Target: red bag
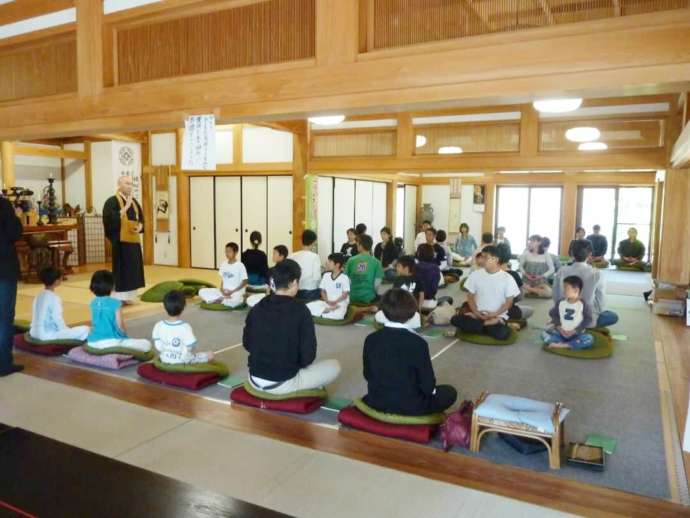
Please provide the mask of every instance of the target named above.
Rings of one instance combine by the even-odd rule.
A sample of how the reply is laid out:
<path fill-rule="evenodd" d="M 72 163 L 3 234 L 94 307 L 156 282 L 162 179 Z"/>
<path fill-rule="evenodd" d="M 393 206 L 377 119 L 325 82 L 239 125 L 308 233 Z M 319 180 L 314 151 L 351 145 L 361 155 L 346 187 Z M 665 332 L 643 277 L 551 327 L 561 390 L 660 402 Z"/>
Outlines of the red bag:
<path fill-rule="evenodd" d="M 474 410 L 474 402 L 465 399 L 461 404 L 459 409 L 448 416 L 440 428 L 440 434 L 443 447 L 446 452 L 456 445 L 466 448 L 470 447 L 472 415 Z"/>

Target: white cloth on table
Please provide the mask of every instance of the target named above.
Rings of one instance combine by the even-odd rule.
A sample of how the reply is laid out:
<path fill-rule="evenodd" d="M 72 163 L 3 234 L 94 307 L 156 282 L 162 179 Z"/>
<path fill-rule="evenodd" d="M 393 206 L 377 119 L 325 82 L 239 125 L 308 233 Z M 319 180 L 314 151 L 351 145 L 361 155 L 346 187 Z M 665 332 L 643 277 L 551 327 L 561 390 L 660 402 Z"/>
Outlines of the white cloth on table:
<path fill-rule="evenodd" d="M 300 369 L 296 375 L 292 379 L 282 382 L 278 387 L 271 389 L 265 389 L 278 382 L 255 377 L 250 375 L 249 380 L 252 386 L 259 390 L 278 395 L 282 395 L 304 390 L 309 390 L 322 388 L 332 383 L 339 376 L 341 369 L 340 364 L 337 360 L 331 359 L 311 363 L 308 367 Z"/>
<path fill-rule="evenodd" d="M 77 326 L 73 328 L 69 328 L 64 322 L 61 299 L 57 294 L 50 290 L 42 290 L 35 298 L 32 305 L 32 319 L 29 333 L 31 337 L 41 341 L 58 340 L 86 340 L 90 330 L 88 326 Z"/>
<path fill-rule="evenodd" d="M 199 297 L 206 303 L 214 303 L 218 301 L 224 305 L 233 308 L 241 306 L 244 302 L 244 290 L 233 293 L 231 297 L 225 297 L 221 291 L 217 288 L 203 288 L 199 290 Z"/>

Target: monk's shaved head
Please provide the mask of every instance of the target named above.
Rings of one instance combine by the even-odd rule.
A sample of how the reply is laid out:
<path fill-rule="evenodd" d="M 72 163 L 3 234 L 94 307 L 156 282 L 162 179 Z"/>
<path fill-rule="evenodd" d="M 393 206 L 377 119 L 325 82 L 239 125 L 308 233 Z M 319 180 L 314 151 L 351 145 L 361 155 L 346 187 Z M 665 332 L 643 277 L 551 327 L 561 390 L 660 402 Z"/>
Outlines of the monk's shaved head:
<path fill-rule="evenodd" d="M 132 178 L 128 176 L 119 177 L 117 186 L 119 191 L 123 194 L 127 196 L 132 193 L 133 185 Z"/>

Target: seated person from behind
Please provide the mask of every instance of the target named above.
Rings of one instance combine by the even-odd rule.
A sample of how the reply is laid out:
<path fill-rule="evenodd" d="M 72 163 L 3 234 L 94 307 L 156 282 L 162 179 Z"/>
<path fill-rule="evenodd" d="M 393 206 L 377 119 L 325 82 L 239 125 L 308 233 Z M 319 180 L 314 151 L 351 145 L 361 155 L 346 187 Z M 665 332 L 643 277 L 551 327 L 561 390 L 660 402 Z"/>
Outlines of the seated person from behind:
<path fill-rule="evenodd" d="M 225 250 L 226 260 L 221 265 L 219 269 L 219 274 L 221 281 L 219 288 L 203 288 L 199 290 L 199 296 L 206 303 L 220 303 L 231 308 L 235 308 L 244 305 L 244 301 L 245 289 L 248 283 L 248 277 L 246 269 L 243 263 L 237 260 L 237 256 L 239 249 L 238 244 L 231 242 L 226 244 Z"/>
<path fill-rule="evenodd" d="M 61 298 L 55 293 L 55 289 L 61 284 L 63 276 L 61 270 L 48 265 L 39 272 L 38 277 L 44 285 L 44 289 L 33 300 L 31 325 L 29 334 L 32 338 L 43 341 L 58 340 L 74 340 L 85 341 L 89 333 L 89 326 L 82 326 L 68 327 L 64 322 Z"/>
<path fill-rule="evenodd" d="M 298 292 L 301 273 L 299 265 L 291 259 L 286 259 L 272 269 L 271 275 L 275 293 L 266 297 L 250 310 L 246 320 L 243 335 L 243 346 L 248 351 L 249 381 L 256 389 L 279 395 L 289 394 L 297 391 L 321 388 L 333 382 L 340 374 L 340 363 L 336 360 L 324 360 L 315 362 L 317 344 L 314 325 L 311 314 L 305 305 L 294 299 Z"/>
<path fill-rule="evenodd" d="M 422 303 L 422 309 L 434 309 L 437 305 L 436 296 L 438 291 L 441 275 L 439 266 L 434 262 L 434 250 L 432 246 L 428 244 L 423 244 L 418 247 L 416 256 L 417 262 L 415 269 L 415 274 L 417 278 L 421 279 L 424 291 L 424 300 Z"/>
<path fill-rule="evenodd" d="M 401 256 L 396 265 L 397 276 L 394 282 L 393 288 L 401 289 L 411 294 L 417 304 L 417 311 L 407 324 L 410 329 L 417 329 L 421 327 L 421 318 L 420 313 L 422 309 L 425 298 L 424 287 L 424 283 L 416 274 L 416 262 L 414 257 L 410 255 Z M 379 310 L 375 316 L 375 320 L 383 325 L 387 322 L 383 311 Z"/>
<path fill-rule="evenodd" d="M 509 320 L 516 320 L 527 319 L 533 315 L 534 311 L 532 307 L 522 304 L 518 304 L 518 302 L 522 301 L 522 294 L 521 289 L 523 285 L 523 282 L 520 274 L 511 269 L 510 260 L 510 250 L 505 244 L 501 244 L 496 246 L 499 256 L 499 265 L 501 270 L 509 274 L 516 283 L 520 294 L 514 298 L 512 306 L 508 309 L 508 316 Z"/>
<path fill-rule="evenodd" d="M 127 336 L 126 330 L 122 314 L 122 301 L 110 296 L 114 287 L 114 277 L 111 271 L 105 270 L 99 270 L 93 274 L 90 283 L 90 290 L 96 296 L 90 304 L 92 327 L 87 339 L 88 347 L 95 349 L 107 349 L 115 347 L 119 347 L 142 352 L 147 352 L 151 350 L 151 343 L 146 339 L 134 339 Z"/>
<path fill-rule="evenodd" d="M 643 243 L 637 239 L 637 230 L 635 227 L 631 227 L 628 231 L 628 238 L 620 242 L 618 248 L 619 259 L 613 262 L 618 266 L 624 266 L 637 268 L 642 270 L 646 267 L 646 263 L 643 260 L 645 253 L 645 247 Z"/>
<path fill-rule="evenodd" d="M 475 238 L 469 234 L 469 227 L 466 223 L 462 223 L 459 228 L 459 233 L 456 239 L 452 256 L 453 260 L 458 261 L 463 265 L 470 264 L 478 247 Z"/>
<path fill-rule="evenodd" d="M 377 289 L 384 275 L 381 263 L 371 255 L 371 251 L 373 243 L 372 238 L 368 235 L 364 234 L 358 236 L 358 254 L 348 260 L 345 272 L 350 281 L 351 290 L 350 294 L 350 298 L 353 303 L 374 303 L 378 298 L 377 293 Z"/>
<path fill-rule="evenodd" d="M 267 284 L 268 270 L 268 262 L 266 254 L 258 248 L 262 242 L 262 237 L 261 233 L 257 231 L 253 231 L 250 235 L 251 249 L 247 249 L 242 255 L 242 262 L 245 266 L 248 277 L 248 282 L 250 286 L 263 286 Z"/>
<path fill-rule="evenodd" d="M 405 290 L 394 288 L 384 294 L 380 307 L 386 318 L 385 327 L 369 335 L 364 342 L 363 360 L 364 374 L 369 390 L 362 400 L 377 411 L 402 415 L 425 415 L 444 411 L 454 403 L 457 397 L 457 391 L 450 385 L 437 385 L 427 343 L 424 339 L 407 328 L 406 324 L 417 312 L 417 304 L 412 295 Z"/>
<path fill-rule="evenodd" d="M 155 348 L 162 363 L 179 365 L 184 364 L 210 363 L 214 357 L 213 352 L 195 352 L 197 341 L 190 324 L 184 321 L 180 317 L 185 308 L 186 302 L 184 294 L 180 291 L 174 290 L 165 295 L 163 303 L 168 318 L 157 322 L 153 329 L 152 336 Z"/>
<path fill-rule="evenodd" d="M 575 231 L 575 234 L 569 245 L 568 255 L 572 258 L 572 249 L 573 245 L 576 241 L 585 239 L 586 232 L 584 228 L 582 227 L 577 227 Z"/>
<path fill-rule="evenodd" d="M 327 269 L 323 276 L 320 284 L 321 294 L 321 300 L 311 302 L 307 304 L 312 316 L 335 320 L 342 320 L 345 318 L 349 304 L 350 281 L 348 277 L 342 272 L 345 260 L 343 254 L 335 253 L 328 256 Z"/>
<path fill-rule="evenodd" d="M 455 315 L 450 322 L 464 332 L 474 334 L 485 334 L 499 340 L 505 340 L 510 336 L 511 330 L 506 324 L 508 317 L 508 311 L 512 305 L 515 297 L 520 296 L 520 290 L 511 275 L 501 269 L 499 263 L 499 250 L 493 246 L 486 246 L 482 253 L 484 257 L 484 267 L 471 273 L 467 279 L 465 286 L 468 292 L 468 297 L 467 301 L 469 309 L 467 313 Z"/>
<path fill-rule="evenodd" d="M 391 231 L 389 227 L 383 227 L 380 232 L 380 234 L 382 241 L 375 246 L 374 251 L 374 257 L 381 262 L 384 269 L 384 274 L 385 278 L 390 280 L 395 277 L 395 264 L 399 256 L 399 251 L 393 241 Z"/>
<path fill-rule="evenodd" d="M 527 294 L 533 294 L 539 297 L 547 298 L 552 296 L 552 290 L 548 282 L 548 278 L 552 276 L 555 270 L 551 256 L 545 252 L 543 245 L 541 236 L 537 235 L 531 235 L 528 242 L 528 247 L 519 258 L 520 268 L 523 274 L 523 291 Z"/>
<path fill-rule="evenodd" d="M 590 305 L 581 298 L 583 284 L 581 278 L 574 276 L 570 276 L 563 279 L 564 298 L 557 303 L 549 313 L 554 328 L 542 331 L 542 338 L 549 348 L 562 348 L 579 350 L 591 348 L 594 342 L 593 336 L 585 333 L 586 329 L 592 325 L 592 315 Z"/>
<path fill-rule="evenodd" d="M 457 268 L 452 268 L 453 262 L 452 252 L 446 241 L 447 235 L 444 230 L 438 230 L 436 233 L 437 246 L 441 247 L 443 250 L 445 258 L 442 262 L 440 266 L 441 271 L 451 273 L 461 277 L 462 274 L 462 270 Z"/>
<path fill-rule="evenodd" d="M 593 233 L 585 238 L 592 244 L 592 256 L 589 262 L 603 267 L 608 266 L 608 262 L 606 259 L 606 254 L 608 250 L 608 242 L 606 237 L 600 233 L 601 228 L 598 224 L 593 226 Z"/>
<path fill-rule="evenodd" d="M 302 300 L 307 301 L 319 300 L 321 295 L 319 287 L 322 275 L 321 268 L 321 261 L 318 255 L 312 250 L 317 241 L 317 235 L 314 231 L 307 229 L 302 233 L 302 250 L 293 253 L 289 258 L 297 262 L 301 270 L 301 277 L 299 281 L 299 290 L 297 297 Z"/>

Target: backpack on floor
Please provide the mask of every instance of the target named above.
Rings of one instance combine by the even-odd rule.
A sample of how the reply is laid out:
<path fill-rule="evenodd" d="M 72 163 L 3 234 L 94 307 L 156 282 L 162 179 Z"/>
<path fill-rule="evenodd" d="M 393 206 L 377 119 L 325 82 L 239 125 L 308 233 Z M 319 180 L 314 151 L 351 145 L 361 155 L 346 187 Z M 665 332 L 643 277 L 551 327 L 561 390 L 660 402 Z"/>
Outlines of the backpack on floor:
<path fill-rule="evenodd" d="M 453 446 L 458 445 L 468 449 L 470 445 L 472 416 L 474 409 L 474 402 L 465 399 L 461 404 L 458 410 L 448 415 L 445 421 L 440 428 L 440 435 L 443 447 L 446 452 L 450 450 Z"/>

